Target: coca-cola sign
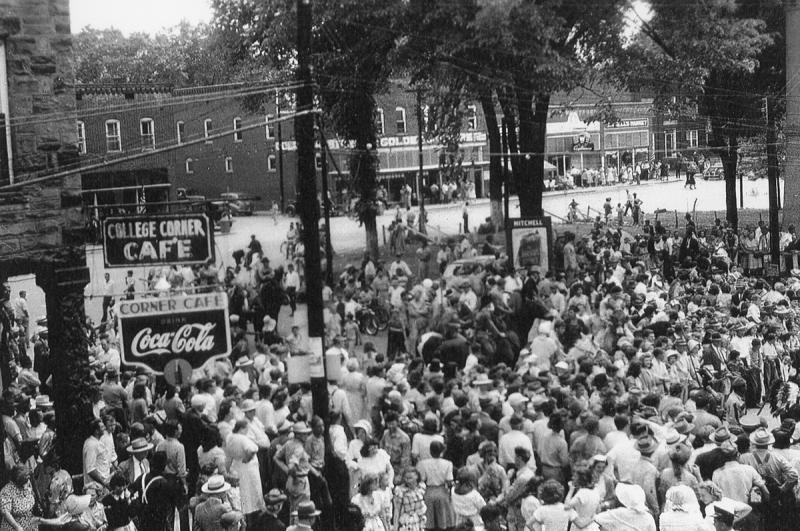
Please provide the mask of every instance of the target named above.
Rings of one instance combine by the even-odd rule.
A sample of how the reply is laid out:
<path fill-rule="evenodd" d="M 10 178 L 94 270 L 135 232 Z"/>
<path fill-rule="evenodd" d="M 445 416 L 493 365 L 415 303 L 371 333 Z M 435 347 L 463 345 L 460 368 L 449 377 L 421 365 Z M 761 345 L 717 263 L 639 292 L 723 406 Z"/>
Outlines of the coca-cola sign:
<path fill-rule="evenodd" d="M 227 355 L 231 352 L 227 296 L 223 291 L 183 296 L 147 298 L 122 301 L 119 306 L 120 340 L 124 365 L 146 366 L 157 373 L 163 373 L 165 365 L 171 360 L 178 358 L 187 360 L 195 370 L 200 368 L 211 359 Z"/>

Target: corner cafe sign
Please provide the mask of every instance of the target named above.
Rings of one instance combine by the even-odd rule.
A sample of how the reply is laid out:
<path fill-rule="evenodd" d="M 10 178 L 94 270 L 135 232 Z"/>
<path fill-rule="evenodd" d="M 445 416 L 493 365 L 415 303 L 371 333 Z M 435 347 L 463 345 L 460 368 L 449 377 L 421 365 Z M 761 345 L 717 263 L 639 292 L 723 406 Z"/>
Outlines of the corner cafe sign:
<path fill-rule="evenodd" d="M 213 229 L 206 214 L 188 213 L 181 214 L 122 217 L 110 217 L 103 220 L 103 247 L 106 267 L 126 267 L 148 265 L 182 264 L 186 265 L 206 263 L 214 258 L 213 249 Z"/>
<path fill-rule="evenodd" d="M 119 305 L 119 331 L 123 362 L 128 365 L 145 366 L 159 374 L 163 373 L 168 362 L 178 358 L 186 360 L 193 369 L 199 369 L 210 360 L 230 354 L 231 348 L 227 296 L 224 291 L 191 295 L 148 298 L 121 301 Z"/>

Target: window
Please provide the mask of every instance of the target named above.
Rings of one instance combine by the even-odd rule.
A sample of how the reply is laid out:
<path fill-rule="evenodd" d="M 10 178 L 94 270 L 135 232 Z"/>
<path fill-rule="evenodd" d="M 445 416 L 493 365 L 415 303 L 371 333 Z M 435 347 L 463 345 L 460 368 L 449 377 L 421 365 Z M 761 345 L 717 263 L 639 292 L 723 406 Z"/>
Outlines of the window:
<path fill-rule="evenodd" d="M 226 157 L 225 160 L 225 169 L 226 173 L 233 173 L 233 161 L 232 157 Z"/>
<path fill-rule="evenodd" d="M 396 134 L 406 134 L 406 114 L 405 109 L 401 107 L 396 107 Z"/>
<path fill-rule="evenodd" d="M 77 144 L 78 150 L 80 154 L 86 154 L 87 150 L 86 148 L 85 125 L 84 121 L 77 121 Z"/>
<path fill-rule="evenodd" d="M 275 138 L 275 130 L 274 132 L 275 126 L 272 122 L 274 116 L 270 114 L 266 116 L 266 138 L 271 139 Z"/>
<path fill-rule="evenodd" d="M 182 121 L 178 121 L 176 124 L 176 136 L 177 142 L 178 144 L 182 144 L 185 136 L 185 123 Z"/>
<path fill-rule="evenodd" d="M 429 105 L 425 105 L 422 110 L 423 124 L 423 131 L 429 132 L 431 128 L 430 119 L 430 109 Z"/>
<path fill-rule="evenodd" d="M 321 170 L 322 168 L 322 157 L 320 153 L 315 153 L 315 166 L 317 170 Z"/>
<path fill-rule="evenodd" d="M 468 130 L 473 131 L 477 129 L 477 109 L 475 105 L 469 105 L 467 109 L 468 109 L 468 119 L 467 117 L 468 125 Z"/>
<path fill-rule="evenodd" d="M 385 125 L 384 112 L 382 108 L 378 108 L 376 114 L 376 126 L 378 135 L 385 135 Z"/>
<path fill-rule="evenodd" d="M 665 139 L 665 154 L 669 157 L 674 156 L 676 149 L 676 130 L 672 130 L 670 131 L 665 131 L 664 135 Z"/>
<path fill-rule="evenodd" d="M 194 174 L 194 165 L 195 161 L 191 158 L 187 158 L 185 161 L 185 169 L 187 174 Z"/>
<path fill-rule="evenodd" d="M 154 123 L 152 118 L 142 118 L 140 121 L 140 135 L 142 147 L 143 150 L 150 150 L 155 149 Z"/>
<path fill-rule="evenodd" d="M 106 138 L 106 146 L 107 152 L 122 152 L 120 128 L 120 122 L 117 120 L 109 120 L 105 122 Z"/>
<path fill-rule="evenodd" d="M 206 140 L 207 138 L 206 142 L 209 143 L 213 141 L 214 140 L 208 140 L 208 138 L 213 132 L 213 123 L 211 119 L 206 119 L 204 122 L 204 133 Z"/>
<path fill-rule="evenodd" d="M 688 147 L 693 148 L 698 147 L 698 141 L 699 137 L 698 130 L 688 130 L 687 133 L 687 137 Z"/>
<path fill-rule="evenodd" d="M 233 118 L 234 142 L 241 142 L 243 139 L 243 132 L 241 131 L 242 123 L 242 118 L 238 117 Z"/>
<path fill-rule="evenodd" d="M 268 166 L 268 171 L 275 171 L 276 169 L 276 156 L 274 155 L 269 155 L 267 160 Z"/>

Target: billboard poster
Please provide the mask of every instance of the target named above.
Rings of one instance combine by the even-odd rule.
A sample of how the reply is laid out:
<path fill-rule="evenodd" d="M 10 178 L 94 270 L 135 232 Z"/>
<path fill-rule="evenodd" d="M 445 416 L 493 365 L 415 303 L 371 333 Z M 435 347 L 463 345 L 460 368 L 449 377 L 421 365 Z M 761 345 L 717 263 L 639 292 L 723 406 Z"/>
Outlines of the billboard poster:
<path fill-rule="evenodd" d="M 550 269 L 552 260 L 552 241 L 551 222 L 550 217 L 521 218 L 509 218 L 509 227 L 506 236 L 509 243 L 509 256 L 515 269 L 523 268 L 527 269 L 532 268 L 537 269 L 543 276 Z"/>
<path fill-rule="evenodd" d="M 103 249 L 106 268 L 160 265 L 183 265 L 204 264 L 214 259 L 213 226 L 206 214 L 198 213 L 179 213 L 179 214 L 113 217 L 103 219 Z"/>
<path fill-rule="evenodd" d="M 171 360 L 182 359 L 189 363 L 192 369 L 199 369 L 211 360 L 226 356 L 232 351 L 227 296 L 224 291 L 198 294 L 124 300 L 119 303 L 119 328 L 122 362 L 126 365 L 147 367 L 156 373 L 163 374 L 166 366 Z"/>

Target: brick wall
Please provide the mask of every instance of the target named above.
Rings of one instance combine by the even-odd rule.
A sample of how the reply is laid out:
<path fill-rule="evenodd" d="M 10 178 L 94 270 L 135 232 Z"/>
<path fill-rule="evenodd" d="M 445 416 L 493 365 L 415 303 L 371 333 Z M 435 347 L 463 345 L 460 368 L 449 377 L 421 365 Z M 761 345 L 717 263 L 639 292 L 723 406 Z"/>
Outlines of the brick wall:
<path fill-rule="evenodd" d="M 71 61 L 72 41 L 70 31 L 69 0 L 0 0 L 0 38 L 5 44 L 7 67 L 13 167 L 16 182 L 22 182 L 43 172 L 59 171 L 77 163 L 75 99 Z M 83 226 L 83 217 L 80 210 L 80 176 L 76 174 L 63 179 L 29 185 L 9 191 L 0 190 L 0 257 L 13 256 L 66 243 L 75 243 L 80 236 L 75 230 Z"/>

